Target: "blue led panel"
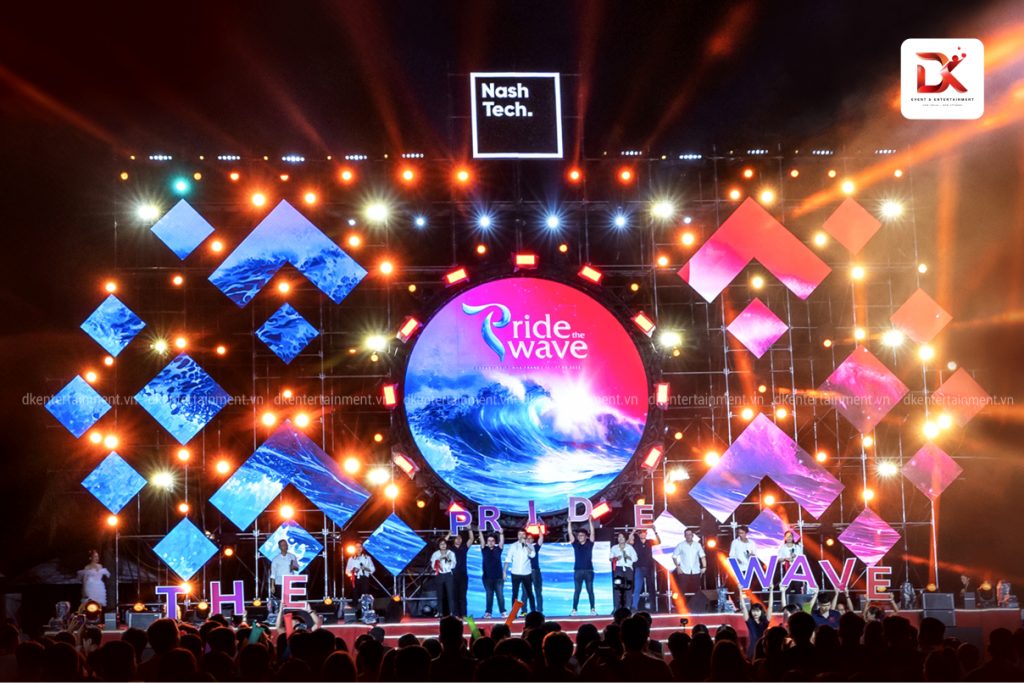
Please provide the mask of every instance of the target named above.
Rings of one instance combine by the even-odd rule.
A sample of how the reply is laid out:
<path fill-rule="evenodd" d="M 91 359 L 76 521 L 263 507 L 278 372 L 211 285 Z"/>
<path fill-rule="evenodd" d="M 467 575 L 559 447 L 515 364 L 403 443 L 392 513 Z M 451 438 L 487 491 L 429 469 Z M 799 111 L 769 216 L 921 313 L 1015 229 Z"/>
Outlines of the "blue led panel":
<path fill-rule="evenodd" d="M 265 344 L 282 360 L 288 365 L 319 333 L 302 315 L 289 304 L 285 303 L 257 330 L 256 336 Z"/>
<path fill-rule="evenodd" d="M 291 264 L 334 302 L 339 304 L 365 276 L 366 271 L 304 216 L 287 202 L 283 200 L 266 216 L 209 277 L 210 281 L 240 307 L 244 307 L 285 264 Z"/>
<path fill-rule="evenodd" d="M 369 537 L 364 544 L 364 549 L 380 562 L 391 574 L 396 576 L 402 572 L 406 567 L 427 544 L 405 523 L 396 514 L 392 513 Z"/>
<path fill-rule="evenodd" d="M 154 552 L 183 580 L 190 580 L 217 551 L 217 547 L 187 518 L 180 521 L 154 548 Z"/>
<path fill-rule="evenodd" d="M 188 355 L 183 353 L 175 358 L 152 380 L 136 394 L 135 399 L 148 413 L 183 445 L 203 429 L 230 400 L 230 396 Z"/>
<path fill-rule="evenodd" d="M 215 230 L 186 200 L 182 199 L 151 227 L 151 231 L 173 251 L 180 259 L 184 259 Z"/>
<path fill-rule="evenodd" d="M 115 357 L 132 341 L 145 326 L 144 322 L 115 296 L 111 293 L 81 325 L 82 329 L 111 355 Z"/>
<path fill-rule="evenodd" d="M 145 486 L 146 480 L 118 454 L 112 451 L 82 482 L 83 486 L 93 494 L 111 513 L 116 514 Z"/>
<path fill-rule="evenodd" d="M 45 404 L 46 409 L 67 429 L 77 438 L 85 432 L 111 408 L 110 404 L 80 376 L 76 376 Z"/>
<path fill-rule="evenodd" d="M 280 539 L 287 539 L 289 546 L 289 551 L 295 554 L 298 559 L 299 572 L 304 571 L 311 561 L 322 551 L 323 547 L 308 531 L 292 520 L 288 520 L 281 524 L 275 532 L 271 534 L 260 548 L 260 552 L 268 561 L 281 554 L 278 546 Z"/>
<path fill-rule="evenodd" d="M 320 510 L 342 528 L 369 498 L 369 492 L 341 470 L 337 463 L 306 435 L 292 425 L 290 421 L 285 421 L 232 475 L 211 498 L 210 502 L 240 529 L 248 528 L 256 518 L 288 484 L 292 485 Z"/>

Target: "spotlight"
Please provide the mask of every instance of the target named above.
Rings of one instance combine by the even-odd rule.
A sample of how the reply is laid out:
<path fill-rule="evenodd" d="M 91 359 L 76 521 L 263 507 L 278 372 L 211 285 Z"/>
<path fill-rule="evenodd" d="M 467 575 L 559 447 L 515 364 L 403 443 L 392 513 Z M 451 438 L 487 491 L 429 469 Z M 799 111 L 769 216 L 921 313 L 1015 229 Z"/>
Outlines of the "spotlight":
<path fill-rule="evenodd" d="M 422 509 L 426 507 L 426 501 L 422 499 L 416 499 L 416 507 Z"/>
<path fill-rule="evenodd" d="M 931 361 L 935 356 L 935 352 L 934 347 L 928 344 L 924 344 L 919 347 L 918 352 L 918 356 L 921 361 L 926 362 Z"/>
<path fill-rule="evenodd" d="M 103 361 L 104 365 L 108 366 L 113 366 L 114 362 L 114 358 L 113 357 L 108 355 L 109 356 L 105 356 Z"/>
<path fill-rule="evenodd" d="M 617 178 L 620 184 L 627 185 L 633 181 L 634 177 L 634 172 L 629 168 L 624 167 L 620 168 L 617 174 Z"/>
<path fill-rule="evenodd" d="M 179 196 L 187 194 L 190 188 L 190 184 L 188 182 L 185 178 L 178 178 L 173 181 L 172 187 L 175 193 L 179 195 Z"/>
<path fill-rule="evenodd" d="M 717 546 L 717 540 L 713 538 L 709 539 L 706 543 L 706 547 L 710 549 L 715 549 Z"/>
<path fill-rule="evenodd" d="M 267 427 L 273 426 L 277 421 L 277 416 L 272 412 L 268 411 L 263 413 L 260 419 L 262 424 Z"/>
<path fill-rule="evenodd" d="M 454 174 L 455 183 L 461 186 L 466 186 L 472 181 L 472 175 L 469 169 L 465 167 L 459 167 Z"/>
<path fill-rule="evenodd" d="M 388 219 L 390 211 L 388 205 L 380 201 L 376 201 L 368 204 L 364 210 L 364 215 L 367 221 L 372 224 L 380 224 L 385 223 Z"/>
<path fill-rule="evenodd" d="M 683 432 L 681 431 L 676 431 L 673 436 L 675 440 L 682 440 L 683 436 Z"/>
<path fill-rule="evenodd" d="M 177 507 L 179 513 L 184 515 L 188 513 L 190 508 L 187 502 L 181 502 Z"/>
<path fill-rule="evenodd" d="M 128 172 L 124 171 L 119 174 L 119 178 L 123 181 L 128 180 L 129 176 Z"/>
<path fill-rule="evenodd" d="M 305 203 L 308 205 L 312 205 L 316 203 L 318 198 L 315 192 L 310 191 L 305 193 L 303 198 Z"/>
<path fill-rule="evenodd" d="M 800 172 L 796 169 L 792 169 L 789 174 L 791 178 L 795 178 L 799 177 Z"/>
<path fill-rule="evenodd" d="M 486 254 L 488 249 L 486 245 L 481 243 L 476 246 L 475 250 L 477 254 L 482 256 Z"/>
<path fill-rule="evenodd" d="M 652 217 L 658 220 L 665 221 L 669 220 L 675 215 L 676 209 L 672 201 L 662 199 L 656 201 L 652 204 L 650 209 Z"/>
<path fill-rule="evenodd" d="M 867 335 L 866 331 L 862 328 L 859 327 L 854 329 L 854 340 L 861 341 L 865 339 Z"/>
<path fill-rule="evenodd" d="M 344 471 L 349 474 L 354 474 L 358 472 L 361 466 L 359 459 L 353 456 L 349 456 L 344 459 L 343 466 Z"/>
<path fill-rule="evenodd" d="M 661 333 L 659 337 L 659 343 L 666 348 L 674 348 L 680 346 L 683 341 L 682 334 L 676 331 L 666 330 Z"/>
<path fill-rule="evenodd" d="M 819 450 L 815 456 L 817 462 L 822 463 L 826 462 L 828 458 L 827 451 Z"/>
<path fill-rule="evenodd" d="M 304 413 L 299 413 L 294 416 L 294 423 L 297 427 L 301 428 L 305 428 L 309 426 L 310 422 L 310 418 L 308 414 Z"/>
<path fill-rule="evenodd" d="M 822 343 L 825 348 L 831 348 L 833 345 L 833 341 L 830 339 L 826 338 Z"/>
<path fill-rule="evenodd" d="M 342 184 L 346 185 L 350 185 L 356 181 L 356 175 L 353 169 L 349 168 L 342 168 L 339 172 L 339 179 Z"/>
<path fill-rule="evenodd" d="M 667 267 L 669 264 L 669 258 L 665 255 L 659 255 L 656 260 L 657 265 L 660 267 Z"/>
<path fill-rule="evenodd" d="M 261 192 L 256 192 L 251 195 L 250 200 L 253 205 L 257 207 L 261 207 L 265 205 L 267 201 L 267 198 L 265 194 Z"/>
<path fill-rule="evenodd" d="M 740 412 L 740 417 L 745 421 L 749 421 L 754 418 L 755 412 L 752 408 L 748 407 L 744 407 Z"/>
<path fill-rule="evenodd" d="M 141 602 L 135 602 L 131 609 L 135 612 L 145 612 L 146 608 L 145 604 Z"/>
<path fill-rule="evenodd" d="M 685 467 L 677 466 L 668 471 L 667 476 L 669 480 L 675 482 L 689 480 L 690 476 Z"/>
<path fill-rule="evenodd" d="M 93 430 L 95 431 L 90 432 L 88 436 L 90 442 L 94 444 L 100 444 L 104 438 L 100 432 Z"/>
<path fill-rule="evenodd" d="M 190 583 L 186 581 L 179 584 L 179 587 L 182 592 L 187 595 L 191 594 L 193 589 Z"/>
<path fill-rule="evenodd" d="M 390 481 L 391 477 L 389 469 L 384 467 L 375 467 L 368 472 L 367 479 L 370 484 L 377 485 L 382 485 Z"/>
<path fill-rule="evenodd" d="M 414 218 L 413 224 L 418 228 L 422 228 L 426 227 L 427 223 L 427 218 L 421 215 L 419 215 Z"/>
<path fill-rule="evenodd" d="M 830 547 L 834 546 L 835 542 L 834 538 L 828 537 L 830 538 L 826 538 L 825 542 L 825 546 Z"/>
<path fill-rule="evenodd" d="M 362 238 L 357 234 L 350 234 L 347 239 L 347 243 L 350 247 L 355 248 L 359 247 L 362 243 Z"/>
<path fill-rule="evenodd" d="M 696 237 L 693 232 L 686 231 L 681 234 L 680 240 L 682 245 L 688 247 L 692 246 L 696 242 Z"/>
<path fill-rule="evenodd" d="M 765 384 L 761 384 L 757 387 L 757 391 L 762 394 L 763 394 L 767 392 L 767 387 Z"/>
<path fill-rule="evenodd" d="M 763 503 L 766 507 L 770 507 L 775 505 L 776 499 L 774 495 L 770 494 L 766 494 L 763 498 Z"/>
<path fill-rule="evenodd" d="M 765 188 L 760 192 L 759 197 L 761 203 L 766 205 L 770 205 L 774 203 L 776 199 L 776 195 L 775 191 L 769 188 Z"/>
<path fill-rule="evenodd" d="M 891 461 L 882 461 L 877 464 L 877 472 L 879 476 L 886 477 L 895 476 L 899 471 L 898 465 Z"/>
<path fill-rule="evenodd" d="M 951 414 L 947 413 L 941 413 L 938 418 L 938 424 L 941 430 L 946 430 L 952 428 L 954 422 Z"/>
<path fill-rule="evenodd" d="M 369 350 L 375 352 L 383 352 L 387 347 L 387 339 L 381 335 L 370 335 L 365 342 L 365 347 Z"/>
<path fill-rule="evenodd" d="M 891 347 L 898 347 L 903 343 L 905 338 L 903 333 L 897 329 L 888 329 L 882 336 L 882 341 L 884 345 Z"/>
<path fill-rule="evenodd" d="M 738 201 L 741 197 L 741 191 L 737 188 L 731 188 L 728 193 L 728 198 L 733 201 Z"/>
<path fill-rule="evenodd" d="M 924 263 L 920 263 L 917 267 L 917 271 L 921 274 L 925 274 L 928 270 L 928 266 Z"/>
<path fill-rule="evenodd" d="M 720 454 L 716 451 L 710 450 L 705 453 L 704 458 L 705 464 L 709 467 L 714 467 L 720 460 Z"/>
<path fill-rule="evenodd" d="M 573 184 L 577 184 L 581 182 L 583 178 L 582 171 L 578 167 L 574 167 L 569 169 L 566 176 L 568 181 Z"/>
<path fill-rule="evenodd" d="M 174 346 L 179 349 L 185 349 L 187 345 L 187 338 L 183 336 L 179 336 L 174 339 Z"/>
<path fill-rule="evenodd" d="M 664 485 L 664 491 L 666 495 L 671 495 L 677 492 L 678 486 L 674 482 L 668 481 Z"/>
<path fill-rule="evenodd" d="M 558 215 L 554 214 L 548 214 L 545 219 L 545 224 L 547 228 L 552 230 L 557 229 L 560 225 L 560 219 Z"/>
<path fill-rule="evenodd" d="M 109 293 L 113 293 L 117 291 L 117 282 L 110 280 L 112 281 L 107 281 L 104 285 L 104 290 Z"/>
<path fill-rule="evenodd" d="M 225 355 L 227 350 L 226 346 L 222 345 L 218 345 L 217 347 L 216 345 L 215 351 L 217 355 Z"/>
<path fill-rule="evenodd" d="M 157 471 L 150 477 L 150 484 L 157 488 L 166 490 L 174 486 L 174 477 L 172 473 L 168 471 Z"/>
<path fill-rule="evenodd" d="M 186 448 L 181 448 L 177 450 L 176 455 L 177 459 L 181 462 L 189 462 L 191 455 L 190 451 Z"/>
<path fill-rule="evenodd" d="M 396 499 L 399 494 L 399 490 L 398 486 L 393 483 L 386 485 L 384 490 L 385 494 L 388 498 L 392 500 Z"/>
<path fill-rule="evenodd" d="M 154 351 L 159 354 L 163 354 L 167 352 L 169 347 L 167 342 L 162 339 L 156 339 L 151 346 Z"/>
<path fill-rule="evenodd" d="M 136 210 L 137 217 L 144 222 L 151 222 L 156 220 L 160 214 L 160 209 L 156 205 L 150 204 L 143 204 L 138 206 Z"/>
<path fill-rule="evenodd" d="M 865 488 L 862 492 L 862 497 L 865 502 L 869 502 L 874 499 L 875 495 L 874 491 L 869 488 Z"/>
<path fill-rule="evenodd" d="M 754 175 L 754 171 L 751 167 L 746 167 L 742 172 L 742 177 L 746 179 L 751 179 Z"/>
<path fill-rule="evenodd" d="M 634 282 L 630 284 L 630 291 L 635 293 L 639 291 L 640 287 L 639 283 Z"/>
<path fill-rule="evenodd" d="M 119 523 L 119 518 L 115 515 L 111 514 L 106 517 L 106 522 L 107 526 L 112 527 L 117 527 Z"/>
<path fill-rule="evenodd" d="M 224 250 L 224 244 L 220 239 L 216 239 L 211 242 L 210 247 L 211 251 L 218 253 Z"/>
<path fill-rule="evenodd" d="M 864 448 L 871 448 L 874 444 L 874 438 L 870 435 L 862 435 L 862 444 Z"/>
<path fill-rule="evenodd" d="M 172 284 L 175 286 L 179 286 L 183 285 L 184 281 L 184 276 L 177 274 L 172 277 Z"/>
<path fill-rule="evenodd" d="M 958 365 L 955 361 L 949 361 L 947 364 L 947 369 L 951 372 L 955 371 L 957 369 Z"/>
<path fill-rule="evenodd" d="M 394 265 L 392 261 L 385 260 L 380 263 L 379 267 L 380 273 L 386 276 L 393 274 L 394 270 Z"/>
<path fill-rule="evenodd" d="M 383 434 L 382 434 L 378 432 L 373 435 L 373 441 L 377 443 L 381 443 L 384 439 Z"/>
<path fill-rule="evenodd" d="M 618 213 L 613 216 L 612 222 L 613 226 L 618 229 L 622 229 L 626 228 L 628 224 L 628 220 L 626 216 L 622 213 Z"/>
<path fill-rule="evenodd" d="M 279 514 L 281 518 L 286 520 L 294 518 L 295 511 L 293 506 L 289 504 L 282 504 L 279 509 Z"/>
<path fill-rule="evenodd" d="M 231 467 L 230 463 L 226 460 L 218 460 L 215 466 L 215 469 L 218 474 L 225 475 L 229 473 Z"/>
<path fill-rule="evenodd" d="M 237 182 L 240 178 L 240 174 L 236 171 L 235 172 L 231 172 L 229 175 L 229 179 L 233 182 Z"/>
<path fill-rule="evenodd" d="M 789 413 L 786 407 L 782 406 L 778 406 L 775 411 L 775 417 L 778 419 L 784 419 L 788 417 Z"/>
<path fill-rule="evenodd" d="M 814 234 L 813 238 L 813 242 L 815 246 L 822 247 L 826 245 L 828 241 L 828 237 L 826 233 L 822 231 L 819 231 Z"/>
<path fill-rule="evenodd" d="M 926 421 L 923 426 L 922 430 L 924 435 L 927 439 L 932 440 L 938 437 L 941 431 L 939 425 L 932 421 Z"/>
<path fill-rule="evenodd" d="M 835 178 L 837 175 L 837 171 L 834 169 L 829 169 L 827 172 L 827 176 L 830 178 Z"/>
<path fill-rule="evenodd" d="M 111 434 L 104 437 L 103 442 L 105 448 L 112 449 L 116 448 L 118 446 L 119 440 L 116 435 Z"/>
<path fill-rule="evenodd" d="M 900 169 L 895 169 L 893 173 L 894 177 L 896 178 L 900 178 L 903 176 L 904 172 Z"/>
<path fill-rule="evenodd" d="M 852 195 L 855 191 L 855 183 L 851 180 L 844 180 L 841 184 L 840 188 L 843 193 L 847 195 Z"/>
<path fill-rule="evenodd" d="M 563 243 L 559 245 L 558 249 L 560 253 L 564 254 L 568 252 L 569 248 L 567 244 Z"/>
<path fill-rule="evenodd" d="M 887 219 L 896 219 L 903 215 L 904 211 L 903 203 L 895 200 L 887 200 L 882 203 L 880 210 L 883 217 Z"/>
<path fill-rule="evenodd" d="M 751 287 L 756 290 L 760 290 L 764 287 L 765 283 L 764 277 L 760 275 L 754 275 L 750 281 Z"/>
<path fill-rule="evenodd" d="M 89 370 L 84 373 L 84 378 L 87 382 L 91 384 L 95 383 L 98 379 L 98 375 L 95 371 Z"/>
<path fill-rule="evenodd" d="M 416 181 L 416 172 L 412 167 L 408 166 L 401 168 L 399 178 L 402 183 L 409 185 Z"/>

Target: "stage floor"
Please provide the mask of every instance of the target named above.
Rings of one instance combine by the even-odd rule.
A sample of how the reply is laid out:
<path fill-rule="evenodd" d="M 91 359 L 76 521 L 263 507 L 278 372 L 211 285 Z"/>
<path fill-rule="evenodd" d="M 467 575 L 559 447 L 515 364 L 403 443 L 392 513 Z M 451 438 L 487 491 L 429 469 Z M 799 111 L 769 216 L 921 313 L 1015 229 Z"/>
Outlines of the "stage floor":
<path fill-rule="evenodd" d="M 955 611 L 956 627 L 947 627 L 947 635 L 955 636 L 966 642 L 971 642 L 983 649 L 990 632 L 998 627 L 1007 628 L 1012 631 L 1022 626 L 1022 609 L 980 609 L 968 610 L 960 609 Z M 653 614 L 652 637 L 664 642 L 671 633 L 681 629 L 680 620 L 684 615 L 688 620 L 687 631 L 697 624 L 704 624 L 713 632 L 721 624 L 729 624 L 734 627 L 745 645 L 747 632 L 741 616 L 737 614 L 708 613 L 704 614 Z M 412 633 L 422 638 L 437 636 L 438 619 L 414 618 L 405 618 L 401 622 L 377 624 L 385 630 L 385 646 L 396 647 L 398 638 L 405 633 Z M 583 624 L 591 623 L 602 629 L 612 621 L 609 615 L 585 616 L 548 618 L 561 624 L 562 631 L 575 638 L 577 629 Z M 363 623 L 329 624 L 323 627 L 345 640 L 351 649 L 359 635 L 366 633 L 371 627 Z M 475 621 L 485 633 L 494 625 L 505 621 L 501 619 L 480 619 Z M 921 610 L 899 612 L 916 626 L 922 617 Z M 118 639 L 123 629 L 104 631 L 104 641 Z M 517 636 L 522 630 L 523 619 L 519 618 L 513 623 L 512 630 Z"/>

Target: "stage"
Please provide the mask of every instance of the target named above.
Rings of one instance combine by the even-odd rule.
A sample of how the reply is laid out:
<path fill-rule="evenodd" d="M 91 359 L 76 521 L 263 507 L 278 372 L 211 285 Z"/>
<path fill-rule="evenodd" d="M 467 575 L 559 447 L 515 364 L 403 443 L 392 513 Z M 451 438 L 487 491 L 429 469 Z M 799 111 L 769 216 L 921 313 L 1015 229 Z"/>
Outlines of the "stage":
<path fill-rule="evenodd" d="M 998 628 L 1006 628 L 1012 631 L 1022 626 L 1022 612 L 1018 609 L 959 609 L 955 611 L 956 627 L 947 627 L 946 634 L 974 644 L 983 650 L 991 631 Z M 742 617 L 738 614 L 707 613 L 684 615 L 689 621 L 685 629 L 678 623 L 683 614 L 654 614 L 651 637 L 664 643 L 672 632 L 682 629 L 688 632 L 697 624 L 705 624 L 713 634 L 720 625 L 727 624 L 736 629 L 742 645 L 746 647 L 747 633 Z M 398 623 L 379 623 L 385 631 L 385 646 L 395 647 L 400 636 L 407 633 L 413 633 L 421 638 L 436 637 L 438 619 L 407 618 Z M 593 623 L 602 631 L 613 620 L 607 615 L 550 618 L 561 625 L 563 631 L 575 639 L 577 630 L 582 624 Z M 327 625 L 323 627 L 344 640 L 351 651 L 358 636 L 368 632 L 371 627 L 361 623 Z M 901 611 L 900 616 L 907 618 L 916 627 L 923 617 L 922 610 Z M 475 622 L 486 633 L 503 619 L 480 619 Z M 123 629 L 103 631 L 103 641 L 119 639 Z M 518 618 L 512 627 L 513 635 L 521 635 L 524 619 Z M 772 624 L 781 623 L 776 616 Z M 668 655 L 667 646 L 663 651 Z"/>

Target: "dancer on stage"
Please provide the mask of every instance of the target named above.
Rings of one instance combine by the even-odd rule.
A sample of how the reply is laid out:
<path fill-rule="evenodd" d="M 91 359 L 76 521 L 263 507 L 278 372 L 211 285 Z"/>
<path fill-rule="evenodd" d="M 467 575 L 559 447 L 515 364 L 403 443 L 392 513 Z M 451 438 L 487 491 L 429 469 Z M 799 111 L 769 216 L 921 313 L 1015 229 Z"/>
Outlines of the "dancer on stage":
<path fill-rule="evenodd" d="M 617 543 L 611 548 L 609 557 L 613 568 L 613 612 L 621 606 L 632 610 L 634 585 L 634 566 L 637 560 L 637 554 L 633 547 L 628 541 L 625 532 L 618 532 L 616 536 Z M 614 587 L 617 580 L 621 587 Z"/>
<path fill-rule="evenodd" d="M 99 552 L 91 549 L 88 554 L 88 562 L 83 569 L 78 571 L 78 577 L 82 584 L 82 603 L 93 601 L 106 608 L 106 589 L 103 579 L 111 577 L 109 571 L 101 565 Z"/>
<path fill-rule="evenodd" d="M 532 571 L 532 585 L 537 611 L 543 612 L 543 598 L 542 594 L 543 582 L 542 574 L 539 562 L 539 556 L 544 541 L 542 533 L 538 529 L 538 533 L 529 535 L 530 542 L 534 550 L 534 555 L 531 559 Z"/>
<path fill-rule="evenodd" d="M 780 567 L 780 577 L 784 576 L 797 557 L 805 555 L 803 547 L 792 530 L 787 530 L 784 535 L 784 540 L 778 551 L 778 555 Z M 782 588 L 784 592 L 784 599 L 787 604 L 792 604 L 791 596 L 804 593 L 804 586 L 801 581 L 799 589 L 794 589 L 792 583 Z"/>
<path fill-rule="evenodd" d="M 435 573 L 435 582 L 438 600 L 439 616 L 451 616 L 455 611 L 454 577 L 453 572 L 457 564 L 456 556 L 448 547 L 446 539 L 441 539 L 438 544 L 438 549 L 432 554 L 430 561 Z"/>
<path fill-rule="evenodd" d="M 529 541 L 525 531 L 519 529 L 516 543 L 511 546 L 505 560 L 505 572 L 510 572 L 512 580 L 512 600 L 513 604 L 518 599 L 520 586 L 523 591 L 523 603 L 528 606 L 528 611 L 535 611 L 536 607 L 532 591 L 532 560 L 536 555 L 533 545 Z"/>
<path fill-rule="evenodd" d="M 574 594 L 571 615 L 576 616 L 582 587 L 585 583 L 589 599 L 591 615 L 596 615 L 596 607 L 593 587 L 594 583 L 593 552 L 595 544 L 593 540 L 594 532 L 593 520 L 588 518 L 588 525 L 589 531 L 581 529 L 576 533 L 576 539 L 571 541 L 574 552 Z M 573 536 L 571 520 L 568 524 L 568 534 L 571 540 Z"/>
<path fill-rule="evenodd" d="M 503 549 L 503 534 L 481 534 L 482 578 L 486 596 L 486 605 L 484 618 L 491 618 L 494 599 L 496 595 L 501 618 L 506 616 L 503 589 L 505 578 L 501 560 Z"/>
<path fill-rule="evenodd" d="M 455 615 L 463 619 L 467 613 L 467 595 L 468 587 L 467 558 L 469 547 L 474 543 L 474 534 L 472 528 L 468 528 L 468 541 L 464 543 L 460 533 L 453 536 L 449 533 L 445 539 L 450 541 L 450 550 L 455 554 L 457 563 L 454 572 L 454 589 L 456 605 Z"/>
<path fill-rule="evenodd" d="M 375 571 L 375 566 L 370 556 L 365 553 L 361 542 L 355 542 L 354 547 L 354 552 L 347 562 L 345 572 L 351 577 L 353 584 L 353 603 L 356 607 L 356 619 L 362 619 L 361 595 L 371 594 L 371 577 Z"/>
<path fill-rule="evenodd" d="M 273 599 L 279 592 L 274 589 L 282 585 L 284 576 L 297 573 L 299 569 L 298 557 L 293 553 L 289 552 L 289 545 L 287 540 L 283 538 L 279 540 L 278 546 L 280 551 L 279 555 L 275 556 L 271 562 L 271 579 L 268 586 L 268 595 Z"/>
<path fill-rule="evenodd" d="M 633 595 L 631 608 L 634 612 L 638 610 L 641 595 L 646 594 L 645 606 L 649 611 L 656 606 L 655 593 L 653 547 L 660 542 L 656 534 L 653 540 L 648 540 L 648 529 L 641 528 L 631 532 L 628 541 L 632 545 L 637 557 L 634 567 L 633 588 Z"/>
<path fill-rule="evenodd" d="M 678 577 L 679 591 L 683 598 L 684 602 L 689 600 L 688 596 L 692 596 L 701 590 L 701 582 L 706 569 L 706 556 L 702 544 L 696 540 L 693 531 L 688 528 L 684 531 L 684 540 L 675 547 L 672 557 Z"/>

